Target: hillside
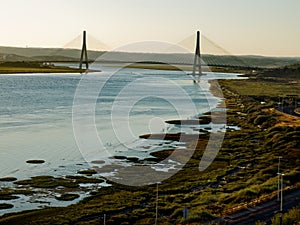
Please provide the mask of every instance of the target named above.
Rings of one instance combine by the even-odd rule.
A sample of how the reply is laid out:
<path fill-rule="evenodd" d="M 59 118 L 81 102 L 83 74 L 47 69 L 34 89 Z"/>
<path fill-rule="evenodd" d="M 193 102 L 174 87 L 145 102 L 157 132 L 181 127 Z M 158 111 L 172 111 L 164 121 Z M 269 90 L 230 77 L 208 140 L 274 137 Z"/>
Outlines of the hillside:
<path fill-rule="evenodd" d="M 0 62 L 7 61 L 79 61 L 81 51 L 77 49 L 49 48 L 31 48 L 9 47 L 0 47 Z M 275 57 L 253 56 L 243 56 L 221 55 L 202 54 L 202 59 L 207 65 L 222 66 L 251 67 L 251 68 L 260 67 L 271 68 L 290 65 L 300 63 L 300 57 Z M 128 62 L 138 62 L 142 61 L 155 62 L 162 62 L 172 64 L 193 64 L 193 54 L 173 53 L 164 54 L 162 53 L 149 53 L 115 52 L 107 52 L 101 59 L 101 61 Z M 93 61 L 100 57 L 105 52 L 99 51 L 88 51 L 88 58 Z"/>

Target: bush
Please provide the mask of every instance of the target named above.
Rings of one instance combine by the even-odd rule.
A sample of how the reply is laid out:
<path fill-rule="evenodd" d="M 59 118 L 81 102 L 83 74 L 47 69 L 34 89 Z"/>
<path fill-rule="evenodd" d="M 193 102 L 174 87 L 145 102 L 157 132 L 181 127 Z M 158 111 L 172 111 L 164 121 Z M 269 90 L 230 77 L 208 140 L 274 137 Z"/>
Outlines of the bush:
<path fill-rule="evenodd" d="M 266 225 L 267 223 L 266 222 L 258 221 L 254 224 L 257 225 Z"/>
<path fill-rule="evenodd" d="M 300 220 L 300 208 L 298 207 L 299 208 L 294 208 L 288 211 L 287 213 L 283 214 L 283 224 L 288 225 L 292 225 L 299 224 Z M 272 225 L 279 225 L 280 223 L 280 216 L 278 213 L 276 216 L 271 219 Z"/>
<path fill-rule="evenodd" d="M 200 211 L 198 212 L 192 212 L 190 216 L 189 214 L 189 218 L 185 220 L 183 224 L 193 223 L 196 222 L 200 222 L 202 223 L 210 221 L 216 218 L 208 212 L 206 211 Z"/>

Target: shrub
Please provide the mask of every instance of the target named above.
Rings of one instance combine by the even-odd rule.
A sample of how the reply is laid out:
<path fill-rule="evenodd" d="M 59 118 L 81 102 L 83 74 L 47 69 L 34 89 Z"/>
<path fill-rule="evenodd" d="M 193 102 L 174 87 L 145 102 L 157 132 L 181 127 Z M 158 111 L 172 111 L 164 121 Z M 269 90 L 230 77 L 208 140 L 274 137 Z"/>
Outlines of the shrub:
<path fill-rule="evenodd" d="M 183 224 L 193 223 L 196 222 L 200 222 L 202 223 L 210 221 L 214 219 L 215 217 L 208 212 L 206 211 L 200 211 L 198 212 L 192 212 L 189 216 L 189 218 L 185 220 Z"/>
<path fill-rule="evenodd" d="M 282 221 L 283 219 L 283 224 L 288 225 L 292 225 L 299 224 L 300 220 L 300 208 L 298 207 L 299 208 L 294 208 L 288 211 L 287 213 L 283 214 L 283 216 Z M 280 223 L 280 215 L 278 214 L 271 219 L 272 225 L 279 225 Z"/>
<path fill-rule="evenodd" d="M 254 224 L 257 225 L 266 225 L 267 223 L 266 222 L 258 221 Z"/>

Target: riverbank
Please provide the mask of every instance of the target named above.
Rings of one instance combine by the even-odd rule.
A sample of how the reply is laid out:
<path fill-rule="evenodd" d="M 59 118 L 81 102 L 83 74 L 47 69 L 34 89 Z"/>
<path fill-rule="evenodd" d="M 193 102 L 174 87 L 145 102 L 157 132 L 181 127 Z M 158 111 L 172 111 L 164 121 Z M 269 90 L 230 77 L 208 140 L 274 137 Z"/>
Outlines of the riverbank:
<path fill-rule="evenodd" d="M 193 65 L 181 64 L 176 64 L 158 63 L 154 63 L 150 62 L 150 63 L 141 62 L 139 63 L 133 63 L 126 66 L 126 68 L 133 68 L 144 69 L 163 70 L 176 70 L 189 71 L 193 71 Z M 229 73 L 238 73 L 242 74 L 249 73 L 249 70 L 237 67 L 223 66 L 225 67 L 209 66 L 211 67 L 205 66 L 204 65 L 202 69 L 204 73 L 206 72 L 210 72 Z"/>
<path fill-rule="evenodd" d="M 89 70 L 69 67 L 67 66 L 57 66 L 50 64 L 46 64 L 35 62 L 25 61 L 27 62 L 5 62 L 0 63 L 0 74 L 10 74 L 33 73 L 76 73 L 97 72 L 101 72 L 98 70 Z M 175 65 L 159 63 L 133 63 L 124 67 L 127 68 L 144 69 L 157 70 L 173 70 L 192 71 L 194 66 L 190 65 Z M 248 70 L 234 67 L 211 67 L 204 69 L 204 72 L 237 73 L 244 74 L 249 72 Z M 115 67 L 115 63 L 110 66 Z"/>
<path fill-rule="evenodd" d="M 225 217 L 224 213 L 242 204 L 258 199 L 267 194 L 271 194 L 277 190 L 277 171 L 278 155 L 284 155 L 281 166 L 285 175 L 284 179 L 287 186 L 293 186 L 297 184 L 300 173 L 299 162 L 299 137 L 300 127 L 292 121 L 286 121 L 282 125 L 282 115 L 278 115 L 274 109 L 277 103 L 274 99 L 267 96 L 245 95 L 232 87 L 230 81 L 220 81 L 227 109 L 227 125 L 240 127 L 240 130 L 231 130 L 226 132 L 222 147 L 213 163 L 203 172 L 198 172 L 199 162 L 205 149 L 208 139 L 208 135 L 202 134 L 196 142 L 190 141 L 187 145 L 186 150 L 192 149 L 195 145 L 195 152 L 187 164 L 175 175 L 158 185 L 158 224 L 199 223 Z M 156 185 L 141 187 L 130 187 L 111 182 L 111 188 L 97 188 L 91 192 L 91 197 L 86 198 L 77 204 L 62 208 L 48 208 L 4 216 L 0 218 L 0 224 L 98 224 L 106 218 L 106 224 L 154 224 L 155 220 L 156 194 Z M 64 186 L 64 194 L 70 194 L 78 187 L 72 187 L 74 178 L 69 177 L 67 182 L 47 177 L 19 183 L 26 190 L 31 190 L 31 186 L 38 186 L 42 188 L 54 188 Z M 160 161 L 166 157 L 174 151 L 172 149 L 153 154 Z M 236 86 L 253 88 L 244 81 L 234 81 Z M 187 220 L 182 219 L 184 206 L 188 208 L 189 216 Z M 55 181 L 57 185 L 48 185 Z M 268 104 L 261 104 L 262 99 Z"/>
<path fill-rule="evenodd" d="M 73 68 L 72 68 L 65 66 L 45 65 L 40 63 L 30 62 L 6 62 L 0 64 L 0 74 L 10 74 L 31 73 L 85 73 L 86 71 L 85 69 Z"/>

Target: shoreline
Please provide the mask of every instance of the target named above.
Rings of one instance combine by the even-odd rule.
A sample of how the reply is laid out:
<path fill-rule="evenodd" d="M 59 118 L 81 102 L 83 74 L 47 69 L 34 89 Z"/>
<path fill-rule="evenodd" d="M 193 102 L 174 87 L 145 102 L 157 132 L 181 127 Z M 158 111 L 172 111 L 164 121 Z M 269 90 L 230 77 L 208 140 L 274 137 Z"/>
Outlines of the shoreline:
<path fill-rule="evenodd" d="M 187 71 L 193 71 L 193 65 L 177 64 L 172 65 L 174 64 L 159 63 L 161 64 L 153 63 L 133 63 L 131 64 L 126 66 L 126 68 L 137 68 L 144 69 L 163 70 L 168 70 Z M 203 73 L 208 72 L 228 73 L 243 73 L 241 74 L 247 73 L 247 70 L 245 69 L 238 68 L 229 66 L 225 67 L 208 66 L 204 65 L 203 68 Z"/>
<path fill-rule="evenodd" d="M 285 155 L 285 160 L 282 164 L 282 170 L 286 171 L 285 181 L 288 186 L 297 184 L 299 172 L 295 167 L 298 154 L 297 139 L 292 143 L 276 143 L 277 138 L 293 138 L 287 134 L 300 131 L 299 127 L 292 127 L 293 123 L 281 125 L 282 118 L 271 110 L 267 110 L 269 106 L 263 105 L 249 97 L 238 94 L 228 87 L 222 80 L 221 85 L 228 109 L 227 113 L 228 125 L 240 126 L 241 130 L 237 130 L 226 133 L 222 148 L 217 157 L 209 168 L 204 172 L 199 172 L 198 165 L 207 141 L 203 139 L 196 143 L 196 151 L 185 167 L 175 175 L 159 185 L 159 213 L 166 216 L 159 218 L 159 222 L 180 223 L 184 222 L 181 218 L 183 205 L 187 205 L 190 211 L 190 220 L 201 221 L 201 217 L 197 217 L 195 213 L 206 212 L 206 216 L 210 221 L 217 217 L 221 220 L 225 217 L 224 213 L 236 208 L 236 212 L 240 211 L 239 205 L 251 202 L 251 207 L 256 206 L 255 200 L 267 194 L 273 199 L 272 195 L 277 189 L 277 175 L 272 172 L 277 169 L 278 154 Z M 76 204 L 61 208 L 51 208 L 7 215 L 0 217 L 0 223 L 13 224 L 20 219 L 25 225 L 33 221 L 38 221 L 45 224 L 58 223 L 64 220 L 70 223 L 90 222 L 90 224 L 96 224 L 105 213 L 107 220 L 107 224 L 119 224 L 123 223 L 132 224 L 136 223 L 153 224 L 155 216 L 156 185 L 141 187 L 129 187 L 118 184 L 113 184 L 108 188 L 101 188 L 92 195 Z M 162 159 L 171 152 L 161 152 Z"/>
<path fill-rule="evenodd" d="M 22 73 L 26 74 L 31 73 L 85 73 L 86 69 L 73 68 L 65 66 L 45 65 L 41 63 L 31 62 L 2 62 L 4 63 L 0 63 L 0 74 L 18 74 Z"/>
<path fill-rule="evenodd" d="M 17 180 L 11 179 L 15 184 L 28 185 L 32 188 L 37 187 L 49 187 L 56 186 L 56 179 L 62 179 L 62 181 L 67 183 L 70 182 L 70 179 L 65 179 L 65 176 L 59 177 L 55 177 L 48 174 L 40 176 L 36 176 L 32 178 L 28 179 Z M 142 164 L 147 163 L 159 162 L 163 160 L 166 156 L 167 151 L 170 155 L 175 149 L 170 149 L 166 150 L 160 150 L 155 152 L 154 154 L 150 153 L 148 158 L 143 159 L 145 160 L 140 160 L 136 158 L 125 157 L 124 159 L 133 163 L 138 162 Z M 184 135 L 184 140 L 186 141 L 186 145 L 195 145 L 194 142 L 200 138 L 204 138 L 207 139 L 209 131 L 204 129 L 199 129 L 199 135 L 191 134 Z M 204 116 L 199 117 L 198 126 L 201 120 L 201 124 L 208 125 L 211 121 L 211 113 L 207 112 Z M 171 141 L 178 141 L 178 135 L 168 135 L 164 140 Z M 108 165 L 100 168 L 98 172 L 109 172 L 113 165 Z M 92 180 L 90 180 L 96 183 L 101 180 L 102 180 L 101 176 Z M 84 175 L 93 175 L 93 171 L 91 170 L 92 173 L 88 173 L 89 169 L 87 169 L 87 173 Z M 80 184 L 80 180 L 78 181 L 72 178 L 72 182 L 76 182 L 76 183 Z M 12 190 L 10 196 L 14 196 L 16 192 Z M 25 211 L 13 212 L 11 213 L 20 213 L 27 212 Z M 140 135 L 140 138 L 144 138 L 148 135 Z M 194 121 L 189 125 L 195 125 L 195 121 Z M 84 183 L 90 181 L 88 180 L 84 180 Z M 171 121 L 166 121 L 164 122 L 168 123 Z M 156 158 L 151 158 L 152 155 Z M 188 120 L 185 121 L 189 124 Z M 115 156 L 116 159 L 119 156 Z M 109 184 L 111 182 L 107 180 Z M 89 195 L 84 197 L 90 197 Z M 51 207 L 57 207 L 56 205 Z M 179 121 L 174 121 L 178 123 Z M 48 183 L 50 184 L 43 184 Z M 160 137 L 160 135 L 157 136 Z"/>
<path fill-rule="evenodd" d="M 48 74 L 55 73 L 84 73 L 87 71 L 83 69 L 78 69 L 66 67 L 45 68 L 13 68 L 15 67 L 7 68 L 1 68 L 0 66 L 0 75 L 20 74 L 25 74 L 48 73 Z"/>
<path fill-rule="evenodd" d="M 27 61 L 29 62 L 4 62 L 0 63 L 0 75 L 3 74 L 37 73 L 77 73 L 98 72 L 102 72 L 99 70 L 90 70 L 69 67 L 67 66 L 43 65 L 40 63 L 33 62 Z M 181 64 L 175 65 L 168 64 L 146 63 L 133 63 L 124 67 L 127 68 L 145 69 L 156 70 L 173 70 L 190 71 L 194 70 L 192 65 L 179 65 Z M 214 66 L 210 67 L 204 68 L 204 72 L 232 73 L 246 73 L 248 70 L 232 67 L 217 67 Z"/>

